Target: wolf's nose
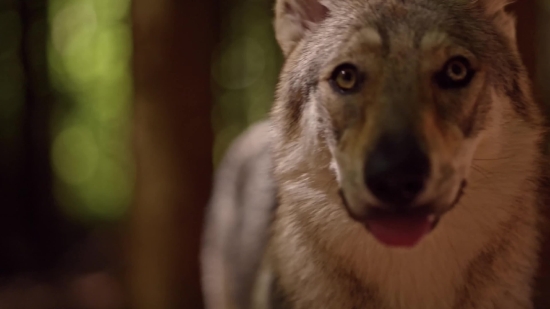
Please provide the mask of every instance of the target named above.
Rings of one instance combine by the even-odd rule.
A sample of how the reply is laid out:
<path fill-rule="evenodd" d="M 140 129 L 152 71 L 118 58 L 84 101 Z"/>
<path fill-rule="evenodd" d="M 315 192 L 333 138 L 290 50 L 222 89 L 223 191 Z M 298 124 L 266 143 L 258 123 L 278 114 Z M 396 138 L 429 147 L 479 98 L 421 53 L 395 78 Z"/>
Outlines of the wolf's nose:
<path fill-rule="evenodd" d="M 381 138 L 374 149 L 370 153 L 367 158 L 364 174 L 365 184 L 374 196 L 384 203 L 394 207 L 404 207 L 410 205 L 423 190 L 430 173 L 430 162 L 428 156 L 422 149 L 416 138 L 410 134 L 404 135 L 386 135 Z"/>

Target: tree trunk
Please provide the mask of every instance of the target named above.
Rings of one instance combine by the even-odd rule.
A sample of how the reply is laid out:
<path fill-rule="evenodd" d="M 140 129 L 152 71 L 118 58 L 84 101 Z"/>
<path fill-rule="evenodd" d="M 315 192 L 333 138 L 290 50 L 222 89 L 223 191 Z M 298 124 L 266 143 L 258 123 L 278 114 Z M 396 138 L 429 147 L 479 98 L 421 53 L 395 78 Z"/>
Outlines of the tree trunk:
<path fill-rule="evenodd" d="M 537 65 L 535 85 L 537 85 L 538 92 L 538 96 L 546 110 L 546 116 L 550 117 L 550 90 L 547 85 L 550 75 L 550 3 L 546 0 L 536 0 L 536 18 L 532 18 L 537 22 L 537 30 L 534 34 L 536 39 Z M 542 238 L 544 240 L 541 257 L 540 259 L 542 263 L 537 282 L 539 292 L 536 296 L 535 300 L 537 309 L 550 308 L 550 297 L 547 292 L 550 291 L 550 199 L 545 204 L 543 211 L 545 221 Z M 547 136 L 545 145 L 548 156 L 550 147 L 550 136 Z M 546 166 L 547 171 L 550 172 L 550 166 Z"/>
<path fill-rule="evenodd" d="M 202 308 L 198 256 L 204 208 L 207 202 L 211 185 L 212 165 L 211 150 L 213 141 L 210 122 L 211 97 L 210 70 L 211 53 L 216 41 L 216 9 L 214 1 L 148 0 L 134 0 L 133 5 L 134 44 L 135 106 L 134 132 L 137 169 L 137 178 L 135 203 L 131 220 L 131 244 L 129 250 L 129 276 L 131 308 Z"/>

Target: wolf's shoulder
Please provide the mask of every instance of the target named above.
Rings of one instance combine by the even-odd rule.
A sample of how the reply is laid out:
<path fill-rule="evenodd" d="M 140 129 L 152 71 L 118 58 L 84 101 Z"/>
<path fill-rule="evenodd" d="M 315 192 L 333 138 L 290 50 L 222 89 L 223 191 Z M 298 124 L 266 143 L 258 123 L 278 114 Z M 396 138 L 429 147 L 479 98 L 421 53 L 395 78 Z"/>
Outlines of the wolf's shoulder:
<path fill-rule="evenodd" d="M 255 280 L 268 239 L 268 232 L 272 216 L 277 204 L 275 184 L 272 177 L 271 140 L 270 125 L 269 121 L 262 121 L 254 124 L 238 136 L 230 146 L 219 165 L 215 176 L 213 189 L 206 216 L 203 255 L 203 269 L 205 277 L 209 278 L 206 288 L 224 285 L 229 286 L 231 299 L 236 302 L 238 308 L 247 308 Z M 216 269 L 215 261 L 221 261 L 223 270 L 228 276 L 224 278 L 212 272 Z M 214 283 L 218 280 L 227 280 L 223 283 Z"/>

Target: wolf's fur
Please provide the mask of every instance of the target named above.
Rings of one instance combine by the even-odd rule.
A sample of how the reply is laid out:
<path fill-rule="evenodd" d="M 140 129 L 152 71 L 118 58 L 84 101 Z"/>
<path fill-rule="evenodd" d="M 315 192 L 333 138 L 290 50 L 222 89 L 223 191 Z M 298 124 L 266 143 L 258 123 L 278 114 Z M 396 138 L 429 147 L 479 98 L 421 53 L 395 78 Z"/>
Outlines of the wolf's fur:
<path fill-rule="evenodd" d="M 215 187 L 208 211 L 202 252 L 204 292 L 207 308 L 248 308 L 257 270 L 266 244 L 268 235 L 267 227 L 270 223 L 276 204 L 275 187 L 271 175 L 271 166 L 269 125 L 265 122 L 253 126 L 233 143 L 224 158 L 217 173 Z"/>
<path fill-rule="evenodd" d="M 264 161 L 263 179 L 270 183 L 272 175 L 264 166 L 273 166 L 273 178 L 277 188 L 278 205 L 260 273 L 256 271 L 264 246 L 254 247 L 254 256 L 245 261 L 252 266 L 250 276 L 256 277 L 254 308 L 294 308 L 445 309 L 532 308 L 533 281 L 538 264 L 540 213 L 544 194 L 545 166 L 541 146 L 545 125 L 541 110 L 532 100 L 530 84 L 516 47 L 513 17 L 504 11 L 506 0 L 278 0 L 275 30 L 286 59 L 271 116 L 271 154 L 237 146 L 228 154 L 231 159 L 240 150 Z M 365 205 L 376 200 L 362 184 L 364 159 L 385 132 L 410 129 L 419 138 L 425 139 L 430 158 L 435 167 L 420 201 L 436 201 L 441 220 L 436 229 L 412 249 L 394 249 L 381 244 L 361 225 L 348 215 L 362 216 L 370 210 Z M 241 243 L 233 237 L 230 226 L 251 226 L 255 219 L 230 224 L 245 212 L 236 209 L 245 201 L 228 194 L 230 206 L 222 206 L 222 182 L 236 182 L 219 174 L 211 207 L 203 264 L 208 278 L 234 271 L 235 260 L 223 246 Z M 431 84 L 433 74 L 451 55 L 461 54 L 472 61 L 477 72 L 469 87 L 461 90 L 442 90 Z M 327 80 L 334 67 L 343 62 L 360 63 L 369 73 L 359 94 L 344 96 L 334 93 Z M 237 305 L 233 300 L 241 284 L 226 276 L 225 283 L 218 285 L 218 297 L 224 288 L 230 289 L 222 303 L 209 308 L 246 308 L 252 298 L 250 282 L 246 281 Z M 268 226 L 273 198 L 245 204 L 260 210 L 260 223 Z M 450 209 L 464 178 L 469 183 L 462 198 Z M 205 285 L 206 298 L 216 299 L 211 285 Z M 266 240 L 265 230 L 256 227 L 259 242 Z M 349 214 L 344 205 L 339 190 L 349 202 Z M 249 162 L 251 156 L 240 156 L 239 162 Z M 269 187 L 263 193 L 273 194 L 275 187 Z M 242 140 L 254 141 L 249 132 Z"/>

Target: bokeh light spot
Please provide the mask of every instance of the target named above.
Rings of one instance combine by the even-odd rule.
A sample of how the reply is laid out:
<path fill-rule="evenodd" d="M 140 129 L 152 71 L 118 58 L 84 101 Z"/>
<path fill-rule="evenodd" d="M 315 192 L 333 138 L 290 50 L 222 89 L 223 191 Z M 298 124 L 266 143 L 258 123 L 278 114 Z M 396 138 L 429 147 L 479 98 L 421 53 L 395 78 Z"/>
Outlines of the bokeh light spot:
<path fill-rule="evenodd" d="M 55 139 L 52 148 L 52 157 L 54 169 L 57 176 L 67 184 L 75 185 L 80 184 L 92 178 L 98 166 L 98 151 L 96 142 L 92 133 L 89 129 L 83 126 L 75 126 L 62 131 Z"/>
<path fill-rule="evenodd" d="M 65 213 L 77 220 L 115 220 L 126 212 L 131 200 L 134 179 L 130 144 L 131 104 L 133 85 L 131 68 L 132 38 L 129 14 L 130 0 L 49 0 L 49 20 L 51 24 L 51 32 L 48 50 L 48 58 L 52 83 L 59 95 L 52 116 L 52 129 L 54 141 L 52 159 L 56 174 L 56 196 Z"/>
<path fill-rule="evenodd" d="M 248 87 L 262 77 L 265 67 L 266 59 L 264 49 L 256 40 L 249 38 L 242 38 L 233 42 L 220 53 L 213 66 L 213 76 L 220 86 L 227 89 L 242 89 Z"/>
<path fill-rule="evenodd" d="M 95 177 L 79 188 L 80 193 L 86 209 L 86 213 L 100 219 L 107 220 L 116 218 L 124 214 L 127 209 L 128 205 L 127 201 L 131 198 L 132 187 L 132 183 L 123 169 L 111 159 L 102 156 L 100 161 L 99 168 Z"/>

